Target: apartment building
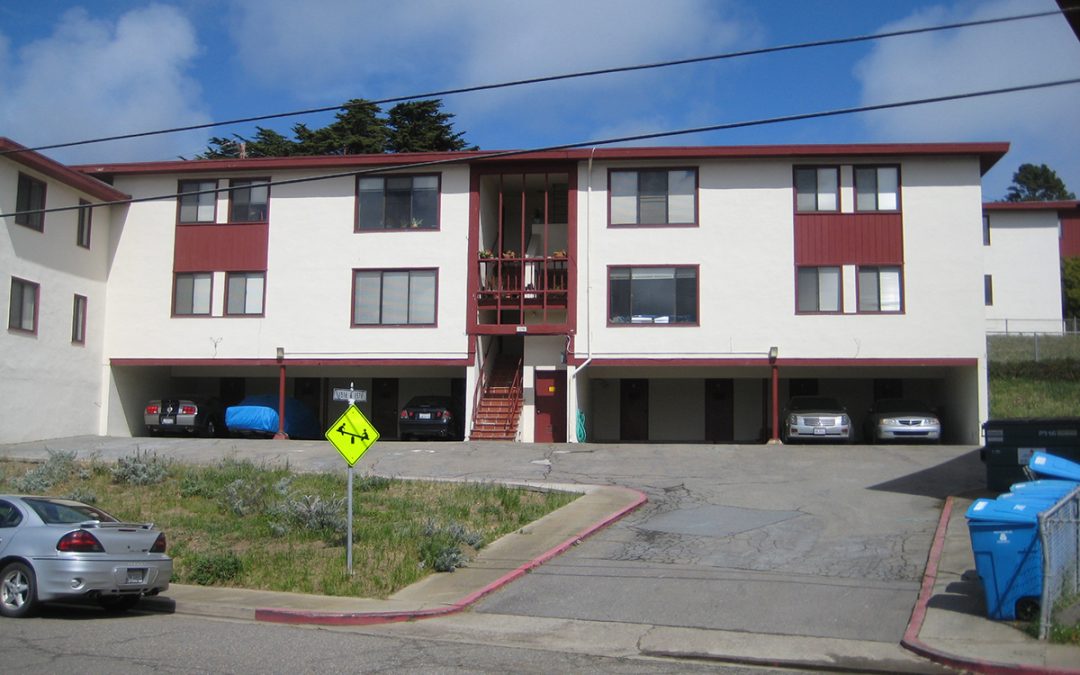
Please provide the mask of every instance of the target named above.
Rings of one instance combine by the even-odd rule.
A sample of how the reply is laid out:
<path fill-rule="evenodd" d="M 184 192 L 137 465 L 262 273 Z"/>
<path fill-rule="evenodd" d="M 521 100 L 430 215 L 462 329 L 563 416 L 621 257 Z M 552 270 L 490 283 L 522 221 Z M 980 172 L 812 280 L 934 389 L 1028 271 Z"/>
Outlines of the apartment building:
<path fill-rule="evenodd" d="M 875 398 L 901 396 L 925 399 L 942 412 L 947 442 L 976 443 L 987 412 L 981 176 L 1008 151 L 1004 143 L 724 147 L 597 148 L 490 156 L 482 152 L 192 161 L 89 165 L 65 170 L 99 189 L 83 198 L 134 202 L 110 208 L 98 292 L 105 295 L 93 338 L 101 343 L 96 399 L 84 399 L 80 423 L 62 433 L 141 434 L 144 402 L 167 393 L 196 392 L 235 402 L 246 395 L 282 392 L 300 400 L 327 425 L 343 410 L 332 390 L 351 386 L 365 393 L 359 405 L 385 439 L 395 439 L 400 406 L 415 394 L 452 396 L 470 438 L 504 438 L 530 442 L 756 442 L 777 438 L 777 415 L 789 395 L 818 393 L 843 399 L 857 423 Z M 48 393 L 21 362 L 8 367 L 26 374 L 26 396 L 47 406 Z M 52 436 L 48 427 L 16 431 L 4 410 L 4 438 Z M 12 213 L 16 170 L 3 174 L 2 213 Z M 23 265 L 18 249 L 2 253 Z"/>
<path fill-rule="evenodd" d="M 988 334 L 1061 333 L 1065 330 L 1062 313 L 1060 259 L 1080 256 L 1080 203 L 1076 201 L 1053 202 L 996 202 L 984 204 L 983 227 L 983 246 L 985 260 L 984 293 Z"/>

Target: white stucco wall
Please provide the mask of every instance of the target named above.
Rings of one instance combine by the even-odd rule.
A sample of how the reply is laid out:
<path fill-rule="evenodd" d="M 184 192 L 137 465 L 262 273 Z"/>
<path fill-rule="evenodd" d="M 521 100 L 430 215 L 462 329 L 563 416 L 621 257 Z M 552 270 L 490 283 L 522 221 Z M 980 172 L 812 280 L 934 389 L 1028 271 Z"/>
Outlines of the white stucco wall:
<path fill-rule="evenodd" d="M 102 385 L 103 342 L 106 308 L 105 282 L 107 273 L 110 231 L 110 207 L 93 209 L 90 249 L 76 245 L 77 210 L 45 214 L 43 233 L 15 223 L 13 218 L 0 219 L 0 302 L 4 324 L 0 337 L 0 423 L 0 443 L 102 433 L 103 390 Z M 78 205 L 80 199 L 92 200 L 86 195 L 13 162 L 0 158 L 0 213 L 15 213 L 18 173 L 25 173 L 46 182 L 46 208 Z M 37 334 L 7 330 L 12 277 L 39 284 Z M 75 294 L 87 297 L 86 339 L 84 345 L 71 342 Z"/>
<path fill-rule="evenodd" d="M 285 347 L 286 358 L 362 359 L 369 358 L 468 358 L 468 342 L 465 332 L 467 218 L 468 214 L 468 168 L 458 167 L 445 170 L 442 181 L 441 226 L 440 231 L 408 230 L 358 234 L 353 232 L 355 180 L 347 178 L 272 187 L 264 317 L 222 317 L 223 275 L 215 275 L 215 317 L 170 317 L 173 279 L 173 247 L 176 213 L 175 199 L 132 205 L 120 233 L 110 287 L 110 306 L 107 351 L 112 358 L 225 359 L 275 358 L 276 347 Z M 437 268 L 437 326 L 398 328 L 351 328 L 352 269 Z M 175 193 L 177 175 L 162 177 L 145 176 L 117 178 L 116 186 L 137 196 Z M 271 179 L 302 177 L 303 173 L 272 174 Z"/>
<path fill-rule="evenodd" d="M 989 211 L 990 227 L 990 245 L 983 247 L 986 274 L 991 275 L 993 288 L 993 304 L 986 307 L 987 333 L 1017 333 L 1046 332 L 1059 333 L 1063 330 L 1059 258 L 1059 224 L 1057 212 L 1052 210 L 1024 210 L 1020 211 Z"/>

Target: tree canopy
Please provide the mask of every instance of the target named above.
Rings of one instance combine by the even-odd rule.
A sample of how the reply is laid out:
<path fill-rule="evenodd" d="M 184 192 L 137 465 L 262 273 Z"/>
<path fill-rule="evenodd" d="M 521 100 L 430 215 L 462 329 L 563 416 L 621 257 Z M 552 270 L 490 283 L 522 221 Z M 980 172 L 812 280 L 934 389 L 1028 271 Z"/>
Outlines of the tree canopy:
<path fill-rule="evenodd" d="M 1037 166 L 1026 162 L 1020 166 L 1013 176 L 1013 182 L 1007 190 L 1005 201 L 1012 202 L 1035 201 L 1051 201 L 1072 200 L 1076 198 L 1072 192 L 1068 191 L 1064 183 L 1054 170 L 1043 164 Z"/>
<path fill-rule="evenodd" d="M 276 157 L 306 155 L 344 155 L 477 149 L 464 141 L 464 133 L 453 130 L 453 114 L 442 111 L 442 102 L 436 99 L 397 103 L 384 117 L 379 106 L 363 99 L 352 99 L 343 105 L 331 124 L 313 130 L 303 123 L 293 125 L 291 139 L 276 131 L 257 126 L 255 135 L 250 138 L 235 134 L 231 137 L 212 137 L 206 151 L 196 157 L 202 159 L 253 157 Z"/>

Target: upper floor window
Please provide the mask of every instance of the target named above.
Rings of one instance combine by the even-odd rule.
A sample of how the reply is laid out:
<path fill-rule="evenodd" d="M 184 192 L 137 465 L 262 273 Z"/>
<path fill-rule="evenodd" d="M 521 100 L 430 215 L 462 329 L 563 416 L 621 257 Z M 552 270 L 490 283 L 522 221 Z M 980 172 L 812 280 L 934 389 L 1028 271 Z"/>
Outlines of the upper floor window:
<path fill-rule="evenodd" d="M 696 324 L 698 320 L 698 269 L 694 267 L 612 267 L 608 270 L 609 314 L 608 323 L 629 324 Z"/>
<path fill-rule="evenodd" d="M 439 175 L 419 175 L 414 176 L 359 177 L 357 183 L 357 208 L 356 231 L 371 231 L 393 229 L 439 229 Z"/>
<path fill-rule="evenodd" d="M 79 247 L 90 248 L 91 244 L 92 209 L 89 202 L 80 199 L 80 207 L 78 210 L 77 234 L 76 243 Z"/>
<path fill-rule="evenodd" d="M 9 329 L 33 333 L 37 333 L 39 285 L 35 283 L 18 278 L 12 277 L 11 282 L 9 302 Z"/>
<path fill-rule="evenodd" d="M 87 297 L 75 294 L 74 299 L 72 321 L 72 329 L 71 342 L 77 344 L 85 344 L 86 336 L 87 306 Z"/>
<path fill-rule="evenodd" d="M 180 200 L 179 223 L 212 223 L 216 221 L 217 180 L 184 180 L 179 183 Z"/>
<path fill-rule="evenodd" d="M 987 246 L 991 245 L 991 235 L 990 220 L 989 216 L 984 214 L 982 218 L 983 228 L 983 245 Z"/>
<path fill-rule="evenodd" d="M 837 211 L 839 207 L 839 171 L 837 167 L 795 167 L 796 209 L 800 212 Z"/>
<path fill-rule="evenodd" d="M 899 207 L 899 171 L 897 167 L 855 167 L 854 173 L 856 198 L 856 211 L 896 211 Z"/>
<path fill-rule="evenodd" d="M 265 278 L 265 272 L 245 272 L 243 273 L 228 273 L 226 279 L 226 315 L 263 315 L 263 309 Z"/>
<path fill-rule="evenodd" d="M 437 272 L 433 269 L 400 270 L 356 270 L 354 274 L 353 325 L 434 325 L 436 321 L 436 302 Z"/>
<path fill-rule="evenodd" d="M 661 170 L 611 170 L 610 175 L 610 225 L 692 225 L 697 223 L 696 207 L 697 172 L 693 169 L 665 169 Z"/>
<path fill-rule="evenodd" d="M 254 222 L 267 222 L 268 218 L 269 188 L 268 179 L 235 179 L 230 182 L 230 195 L 229 222 L 235 223 Z"/>
<path fill-rule="evenodd" d="M 899 267 L 858 267 L 858 312 L 902 312 L 902 288 L 901 271 Z"/>
<path fill-rule="evenodd" d="M 174 316 L 210 316 L 211 306 L 212 274 L 208 273 L 182 273 L 176 275 L 174 298 Z"/>
<path fill-rule="evenodd" d="M 841 298 L 842 288 L 840 267 L 799 267 L 797 273 L 797 312 L 802 313 L 832 313 L 841 311 Z"/>
<path fill-rule="evenodd" d="M 984 306 L 993 306 L 993 284 L 992 275 L 986 274 L 984 277 Z"/>
<path fill-rule="evenodd" d="M 18 179 L 16 205 L 17 214 L 14 219 L 16 224 L 23 225 L 42 232 L 44 228 L 44 215 L 42 211 L 45 207 L 46 199 L 46 184 L 42 181 L 19 172 Z"/>

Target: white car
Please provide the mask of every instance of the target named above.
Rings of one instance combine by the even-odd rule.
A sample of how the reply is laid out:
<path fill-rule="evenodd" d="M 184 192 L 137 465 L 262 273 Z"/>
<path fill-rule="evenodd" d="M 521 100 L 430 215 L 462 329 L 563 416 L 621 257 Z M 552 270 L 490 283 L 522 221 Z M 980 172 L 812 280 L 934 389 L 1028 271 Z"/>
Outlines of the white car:
<path fill-rule="evenodd" d="M 92 600 L 111 610 L 129 610 L 143 595 L 156 595 L 169 587 L 173 567 L 171 558 L 166 555 L 166 536 L 152 524 L 124 523 L 98 508 L 77 501 L 53 497 L 0 495 L 0 615 L 18 618 L 31 614 L 40 603 L 63 600 Z"/>
<path fill-rule="evenodd" d="M 854 440 L 854 429 L 846 409 L 836 398 L 821 396 L 797 396 L 790 399 L 786 408 L 782 424 L 782 442 L 787 443 L 794 440 L 811 440 L 815 441 L 849 443 Z"/>

